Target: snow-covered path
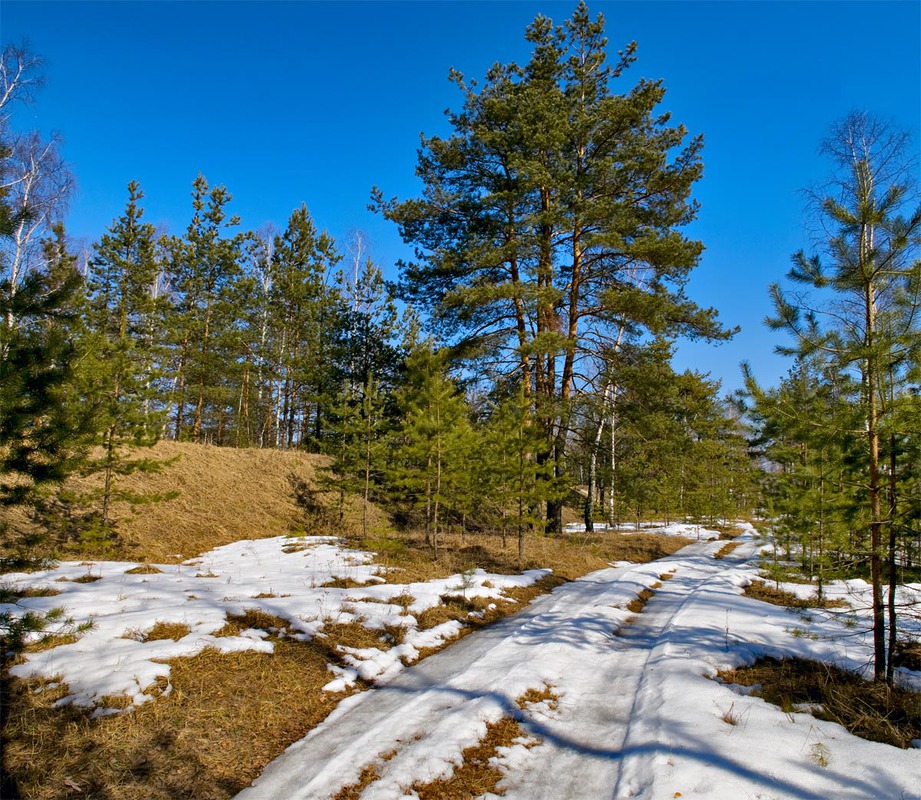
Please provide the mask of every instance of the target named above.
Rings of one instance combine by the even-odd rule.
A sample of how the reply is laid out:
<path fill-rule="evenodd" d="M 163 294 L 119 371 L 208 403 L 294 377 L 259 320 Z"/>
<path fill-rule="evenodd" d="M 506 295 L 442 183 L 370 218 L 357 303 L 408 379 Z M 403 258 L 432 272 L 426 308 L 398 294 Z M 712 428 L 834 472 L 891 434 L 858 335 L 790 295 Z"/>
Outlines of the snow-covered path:
<path fill-rule="evenodd" d="M 703 542 L 659 562 L 603 570 L 561 587 L 520 612 L 466 638 L 395 677 L 385 685 L 345 700 L 328 720 L 278 758 L 238 800 L 320 800 L 357 781 L 362 770 L 371 765 L 379 777 L 362 792 L 363 800 L 417 796 L 411 786 L 451 774 L 463 751 L 484 736 L 486 724 L 507 715 L 517 718 L 531 739 L 501 751 L 498 760 L 506 776 L 500 785 L 507 800 L 596 800 L 600 798 L 921 798 L 921 754 L 857 739 L 838 726 L 801 713 L 788 714 L 711 679 L 718 668 L 752 660 L 758 654 L 812 655 L 845 662 L 863 655 L 855 643 L 841 644 L 840 637 L 791 635 L 789 612 L 738 596 L 752 571 L 743 564 L 758 548 L 748 533 L 739 548 L 721 561 L 712 557 L 724 542 Z M 625 605 L 644 587 L 654 587 L 655 595 L 633 620 Z M 550 686 L 557 702 L 518 703 L 525 691 Z"/>

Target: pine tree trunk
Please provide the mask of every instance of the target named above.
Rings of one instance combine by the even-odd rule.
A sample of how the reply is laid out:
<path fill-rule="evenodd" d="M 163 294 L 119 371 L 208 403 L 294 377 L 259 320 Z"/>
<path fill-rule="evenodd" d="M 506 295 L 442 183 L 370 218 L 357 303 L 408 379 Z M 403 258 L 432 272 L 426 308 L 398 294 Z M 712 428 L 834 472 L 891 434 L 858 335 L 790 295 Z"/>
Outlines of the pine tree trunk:
<path fill-rule="evenodd" d="M 882 592 L 882 561 L 881 557 L 882 533 L 881 489 L 879 455 L 879 412 L 877 394 L 878 381 L 876 348 L 876 307 L 873 280 L 868 277 L 865 287 L 865 335 L 868 354 L 865 361 L 865 390 L 867 394 L 867 428 L 869 464 L 868 475 L 871 522 L 870 529 L 872 604 L 874 656 L 874 679 L 879 682 L 885 680 L 886 666 L 885 613 Z M 866 256 L 870 252 L 872 235 L 866 228 L 861 235 L 861 252 L 864 269 L 870 269 Z"/>
<path fill-rule="evenodd" d="M 888 651 L 886 669 L 886 682 L 891 688 L 894 678 L 894 659 L 897 642 L 896 592 L 897 586 L 897 565 L 896 561 L 897 547 L 897 532 L 896 517 L 897 513 L 896 446 L 896 437 L 891 434 L 890 439 L 889 490 L 890 488 L 889 510 L 888 572 L 889 576 L 888 599 Z"/>

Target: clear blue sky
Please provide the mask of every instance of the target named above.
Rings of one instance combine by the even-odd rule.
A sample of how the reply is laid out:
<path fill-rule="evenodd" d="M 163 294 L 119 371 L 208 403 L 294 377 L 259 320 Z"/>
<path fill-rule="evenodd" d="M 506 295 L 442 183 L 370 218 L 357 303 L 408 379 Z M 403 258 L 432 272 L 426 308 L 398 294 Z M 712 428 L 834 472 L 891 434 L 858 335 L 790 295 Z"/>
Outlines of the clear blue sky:
<path fill-rule="evenodd" d="M 80 188 L 66 220 L 70 234 L 93 242 L 123 209 L 129 180 L 142 183 L 148 220 L 180 233 L 190 218 L 189 186 L 199 172 L 228 187 L 245 229 L 271 222 L 283 228 L 292 209 L 305 201 L 318 225 L 342 240 L 351 227 L 367 232 L 386 275 L 395 278 L 394 261 L 408 254 L 393 226 L 365 210 L 371 186 L 379 185 L 387 196 L 412 197 L 419 189 L 414 170 L 419 134 L 447 133 L 443 110 L 459 106 L 459 94 L 446 78 L 451 66 L 479 78 L 493 62 L 526 61 L 525 26 L 540 12 L 560 22 L 571 14 L 576 2 L 56 2 L 5 0 L 0 5 L 0 37 L 3 43 L 25 40 L 47 60 L 48 83 L 34 106 L 17 114 L 16 127 L 60 132 Z M 771 353 L 776 340 L 761 324 L 769 308 L 765 286 L 785 274 L 791 253 L 807 244 L 801 190 L 827 174 L 816 148 L 831 122 L 859 107 L 914 131 L 916 149 L 921 138 L 921 8 L 920 2 L 686 2 L 589 2 L 590 12 L 605 14 L 611 53 L 633 39 L 639 43 L 638 61 L 627 74 L 624 91 L 639 77 L 662 78 L 668 91 L 662 107 L 705 140 L 705 176 L 695 192 L 702 212 L 690 232 L 708 247 L 688 291 L 699 304 L 717 306 L 726 325 L 744 327 L 733 342 L 721 345 L 681 345 L 677 365 L 711 372 L 730 390 L 740 385 L 738 362 L 748 358 L 762 381 L 773 384 L 788 366 Z"/>

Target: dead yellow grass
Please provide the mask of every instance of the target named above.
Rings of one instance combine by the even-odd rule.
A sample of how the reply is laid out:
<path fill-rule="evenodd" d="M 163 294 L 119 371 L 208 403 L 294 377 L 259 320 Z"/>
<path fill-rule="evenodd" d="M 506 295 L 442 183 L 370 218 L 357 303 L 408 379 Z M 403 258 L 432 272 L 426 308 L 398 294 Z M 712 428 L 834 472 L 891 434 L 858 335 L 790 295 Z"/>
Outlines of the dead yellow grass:
<path fill-rule="evenodd" d="M 303 510 L 297 505 L 288 477 L 292 474 L 312 487 L 316 485 L 318 470 L 330 463 L 327 458 L 302 452 L 249 448 L 223 448 L 162 440 L 152 448 L 139 449 L 132 455 L 163 462 L 159 473 L 138 472 L 118 478 L 118 487 L 137 495 L 167 495 L 178 492 L 175 498 L 136 506 L 123 502 L 114 503 L 113 511 L 118 537 L 114 554 L 79 550 L 81 555 L 116 557 L 155 563 L 173 563 L 196 556 L 212 548 L 242 539 L 276 536 L 303 530 L 307 522 Z M 65 487 L 83 493 L 96 488 L 101 476 L 71 478 Z M 345 505 L 346 524 L 354 526 L 358 505 L 352 500 Z M 373 523 L 377 529 L 385 523 L 383 514 L 372 508 Z M 65 547 L 62 555 L 70 557 Z"/>
<path fill-rule="evenodd" d="M 420 800 L 472 800 L 487 793 L 502 794 L 496 787 L 504 775 L 497 765 L 490 762 L 497 754 L 500 747 L 510 747 L 523 733 L 517 721 L 509 717 L 504 717 L 495 722 L 487 724 L 485 736 L 477 744 L 465 749 L 462 754 L 462 763 L 449 778 L 439 779 L 425 783 L 417 782 L 412 785 Z"/>
<path fill-rule="evenodd" d="M 143 641 L 150 641 L 171 639 L 177 641 L 188 635 L 192 629 L 185 623 L 158 621 L 145 634 Z"/>
<path fill-rule="evenodd" d="M 556 709 L 558 705 L 559 695 L 554 691 L 554 687 L 550 684 L 545 682 L 542 689 L 530 688 L 517 699 L 517 703 L 520 709 L 525 710 L 528 706 L 540 703 L 545 703 L 551 710 Z"/>
<path fill-rule="evenodd" d="M 744 590 L 744 595 L 751 598 L 776 605 L 797 609 L 816 608 L 844 608 L 849 605 L 842 599 L 828 599 L 824 597 L 820 599 L 816 596 L 809 598 L 802 598 L 795 594 L 771 585 L 763 581 L 753 580 Z"/>
<path fill-rule="evenodd" d="M 910 747 L 913 740 L 921 737 L 921 693 L 869 682 L 857 675 L 825 663 L 794 658 L 786 659 L 763 658 L 751 666 L 720 672 L 718 677 L 725 682 L 757 687 L 753 692 L 788 713 L 808 707 L 817 718 L 836 722 L 862 738 L 903 748 Z"/>
<path fill-rule="evenodd" d="M 52 708 L 53 702 L 67 693 L 63 686 L 36 693 L 41 681 L 13 681 L 3 758 L 5 766 L 17 783 L 18 796 L 32 800 L 60 800 L 77 797 L 118 798 L 122 800 L 171 800 L 178 797 L 225 800 L 249 785 L 269 761 L 322 720 L 342 698 L 319 690 L 332 677 L 327 669 L 329 652 L 312 644 L 277 641 L 275 654 L 246 653 L 222 654 L 210 649 L 194 657 L 170 661 L 173 692 L 126 714 L 90 720 L 87 712 L 72 707 Z"/>
<path fill-rule="evenodd" d="M 376 561 L 391 569 L 381 576 L 393 584 L 442 578 L 476 568 L 507 574 L 529 569 L 551 568 L 557 577 L 563 580 L 572 580 L 595 570 L 606 568 L 612 562 L 622 560 L 647 562 L 673 553 L 690 543 L 688 539 L 640 533 L 627 535 L 614 532 L 575 537 L 527 536 L 524 560 L 519 564 L 516 541 L 509 537 L 504 545 L 501 536 L 489 534 L 466 535 L 444 534 L 440 537 L 438 559 L 433 561 L 431 548 L 426 545 L 422 536 L 412 532 L 398 532 L 384 538 L 365 540 L 359 546 L 377 553 Z"/>
<path fill-rule="evenodd" d="M 377 768 L 374 764 L 369 764 L 364 767 L 361 772 L 359 778 L 356 782 L 342 787 L 332 798 L 332 800 L 359 800 L 363 791 L 380 777 L 378 773 Z"/>
<path fill-rule="evenodd" d="M 713 555 L 714 559 L 722 559 L 730 554 L 741 545 L 741 542 L 735 541 L 730 541 L 722 547 Z"/>
<path fill-rule="evenodd" d="M 636 597 L 627 604 L 627 609 L 632 613 L 637 614 L 641 612 L 649 600 L 656 594 L 650 588 L 643 588 L 638 592 Z"/>
<path fill-rule="evenodd" d="M 238 636 L 244 631 L 250 629 L 258 629 L 270 633 L 276 633 L 286 629 L 289 624 L 287 620 L 259 609 L 246 609 L 243 614 L 237 615 L 231 614 L 227 615 L 227 623 L 212 635 L 216 637 Z"/>

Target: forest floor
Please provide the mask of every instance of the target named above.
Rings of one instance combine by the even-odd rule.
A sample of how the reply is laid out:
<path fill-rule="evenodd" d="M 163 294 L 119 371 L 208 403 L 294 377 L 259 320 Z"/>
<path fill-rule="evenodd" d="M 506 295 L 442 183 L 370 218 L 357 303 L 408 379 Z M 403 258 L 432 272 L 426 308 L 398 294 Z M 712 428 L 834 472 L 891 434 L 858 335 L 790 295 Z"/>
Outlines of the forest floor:
<path fill-rule="evenodd" d="M 321 496 L 333 512 L 319 519 L 296 501 L 296 485 L 322 489 L 323 458 L 295 452 L 240 450 L 164 442 L 138 454 L 160 461 L 159 471 L 140 471 L 120 479 L 120 488 L 149 502 L 119 501 L 114 508 L 119 536 L 113 547 L 95 548 L 75 541 L 45 540 L 26 555 L 61 559 L 50 569 L 0 575 L 0 612 L 19 614 L 61 608 L 70 620 L 35 638 L 3 677 L 3 798 L 228 798 L 249 784 L 273 758 L 323 720 L 347 693 L 358 691 L 472 631 L 488 625 L 563 582 L 621 560 L 648 561 L 679 550 L 689 539 L 650 531 L 625 536 L 606 531 L 526 538 L 522 560 L 514 536 L 443 534 L 437 560 L 421 535 L 395 531 L 379 508 L 370 507 L 368 538 L 359 537 L 360 503 L 347 497 L 340 517 L 335 495 Z M 65 487 L 71 495 L 91 494 L 94 479 L 76 478 Z M 669 532 L 697 536 L 696 529 L 677 528 Z M 91 621 L 91 631 L 78 630 L 79 624 Z"/>

